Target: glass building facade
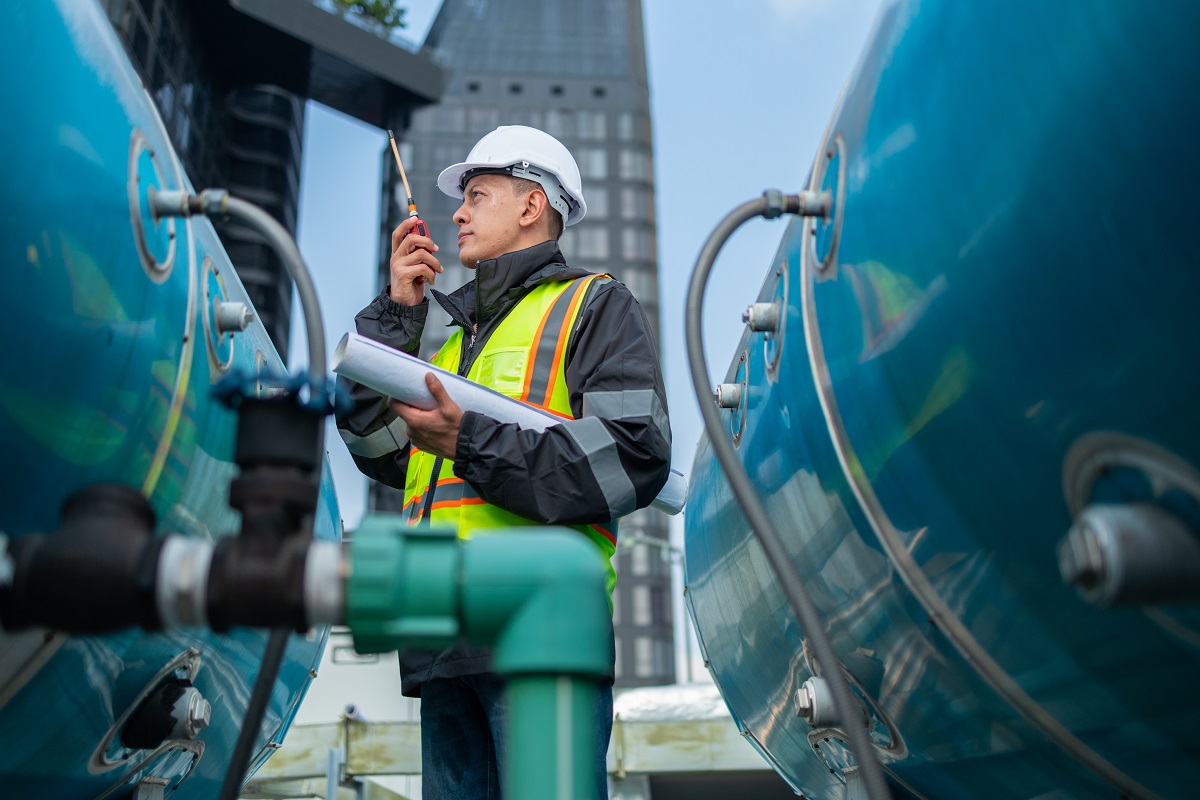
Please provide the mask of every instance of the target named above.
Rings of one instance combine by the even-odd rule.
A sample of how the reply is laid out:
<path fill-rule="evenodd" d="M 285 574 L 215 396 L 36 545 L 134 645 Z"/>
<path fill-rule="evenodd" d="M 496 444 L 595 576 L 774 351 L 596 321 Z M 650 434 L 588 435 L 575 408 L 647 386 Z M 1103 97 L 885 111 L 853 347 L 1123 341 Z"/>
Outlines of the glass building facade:
<path fill-rule="evenodd" d="M 429 57 L 402 46 L 385 31 L 375 31 L 337 12 L 330 2 L 297 2 L 283 6 L 263 0 L 101 0 L 102 5 L 155 102 L 195 189 L 219 186 L 268 210 L 294 237 L 297 227 L 305 106 L 310 98 L 370 124 L 383 125 L 438 97 L 445 77 Z M 280 259 L 256 232 L 234 222 L 213 222 L 259 316 L 280 354 L 287 354 L 293 283 Z"/>
<path fill-rule="evenodd" d="M 457 230 L 451 218 L 459 203 L 436 189 L 436 176 L 448 165 L 462 161 L 478 138 L 500 125 L 521 124 L 543 129 L 561 140 L 573 152 L 581 171 L 588 211 L 583 221 L 566 229 L 560 243 L 568 263 L 614 276 L 633 292 L 657 332 L 659 316 L 652 136 L 640 0 L 444 0 L 424 44 L 448 75 L 441 102 L 414 111 L 399 147 L 418 209 L 439 249 L 438 256 L 445 270 L 438 287 L 450 291 L 471 279 L 471 273 L 458 263 Z M 666 516 L 647 508 L 625 518 L 621 523 L 615 617 L 619 687 L 661 684 L 675 681 L 674 642 Z M 385 181 L 380 232 L 380 286 L 387 282 L 390 232 L 407 214 L 403 187 L 389 151 L 383 153 Z M 449 337 L 448 319 L 436 304 L 431 304 L 422 353 L 430 356 Z M 401 493 L 378 484 L 372 488 L 371 507 L 378 510 L 396 510 L 401 504 Z"/>

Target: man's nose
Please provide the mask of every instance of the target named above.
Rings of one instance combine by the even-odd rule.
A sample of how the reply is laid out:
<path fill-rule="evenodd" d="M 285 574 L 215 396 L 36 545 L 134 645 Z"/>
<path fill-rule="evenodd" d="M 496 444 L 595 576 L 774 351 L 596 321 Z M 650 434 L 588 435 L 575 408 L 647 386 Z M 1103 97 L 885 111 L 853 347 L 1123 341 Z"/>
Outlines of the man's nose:
<path fill-rule="evenodd" d="M 452 219 L 455 224 L 460 226 L 466 224 L 467 220 L 467 215 L 465 209 L 465 201 L 453 214 Z"/>

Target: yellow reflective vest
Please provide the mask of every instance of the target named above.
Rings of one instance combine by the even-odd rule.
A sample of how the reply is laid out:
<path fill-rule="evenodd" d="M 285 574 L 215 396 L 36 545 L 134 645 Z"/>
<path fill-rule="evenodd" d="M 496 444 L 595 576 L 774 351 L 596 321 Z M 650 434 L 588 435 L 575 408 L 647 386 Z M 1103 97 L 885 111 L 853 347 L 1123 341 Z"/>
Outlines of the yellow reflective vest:
<path fill-rule="evenodd" d="M 532 288 L 495 328 L 465 374 L 472 381 L 566 419 L 574 419 L 565 377 L 567 346 L 589 287 L 600 275 L 591 275 L 571 280 L 542 283 Z M 405 484 L 403 513 L 408 524 L 417 525 L 427 521 L 431 526 L 452 527 L 464 538 L 475 530 L 534 526 L 542 524 L 487 502 L 466 482 L 454 475 L 453 462 L 415 448 L 411 449 Z M 572 525 L 596 544 L 606 564 L 610 602 L 616 578 L 610 559 L 615 551 L 618 521 L 613 519 L 602 524 Z M 431 360 L 431 364 L 459 374 L 464 332 L 460 327 Z"/>

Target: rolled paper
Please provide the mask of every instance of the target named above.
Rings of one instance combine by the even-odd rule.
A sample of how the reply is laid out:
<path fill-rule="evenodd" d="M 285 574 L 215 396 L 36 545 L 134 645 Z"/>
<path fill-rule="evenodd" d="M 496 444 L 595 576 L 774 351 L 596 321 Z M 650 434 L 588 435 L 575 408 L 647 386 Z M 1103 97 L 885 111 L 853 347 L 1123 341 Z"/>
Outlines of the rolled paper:
<path fill-rule="evenodd" d="M 383 344 L 355 333 L 346 333 L 333 353 L 332 369 L 337 374 L 409 405 L 424 409 L 436 408 L 436 402 L 426 385 L 424 376 L 431 372 L 437 376 L 452 400 L 462 408 L 507 423 L 514 423 L 526 430 L 543 431 L 566 420 L 542 409 L 529 405 Z M 650 505 L 672 515 L 680 513 L 685 505 L 688 483 L 680 471 L 671 468 L 667 483 Z"/>

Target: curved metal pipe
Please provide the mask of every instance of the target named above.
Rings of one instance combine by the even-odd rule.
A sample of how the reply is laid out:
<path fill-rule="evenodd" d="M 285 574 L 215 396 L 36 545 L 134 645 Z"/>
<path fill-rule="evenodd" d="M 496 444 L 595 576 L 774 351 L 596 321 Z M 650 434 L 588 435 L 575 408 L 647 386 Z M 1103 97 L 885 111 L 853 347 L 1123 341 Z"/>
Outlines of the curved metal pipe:
<path fill-rule="evenodd" d="M 702 248 L 688 286 L 685 310 L 685 335 L 689 368 L 707 433 L 721 467 L 792 608 L 812 644 L 815 656 L 831 689 L 838 716 L 843 720 L 857 720 L 861 716 L 818 612 L 789 559 L 781 539 L 732 446 L 725 438 L 720 417 L 708 389 L 711 383 L 706 363 L 702 331 L 704 291 L 717 255 L 731 234 L 745 222 L 758 216 L 773 219 L 784 213 L 816 216 L 828 213 L 827 192 L 784 196 L 770 189 L 761 198 L 744 203 L 733 210 L 718 224 Z M 848 722 L 845 731 L 859 766 L 869 800 L 885 800 L 891 796 L 880 764 L 864 727 Z"/>
<path fill-rule="evenodd" d="M 292 237 L 280 223 L 258 206 L 228 195 L 223 210 L 231 217 L 253 228 L 267 238 L 270 245 L 279 255 L 295 284 L 304 314 L 309 352 L 309 371 L 315 380 L 324 382 L 327 372 L 327 360 L 323 324 L 316 289 L 309 270 Z"/>
<path fill-rule="evenodd" d="M 327 374 L 327 360 L 323 323 L 316 289 L 309 270 L 290 233 L 271 215 L 256 205 L 232 196 L 224 189 L 205 189 L 195 196 L 182 190 L 158 191 L 151 187 L 149 194 L 150 209 L 155 217 L 188 216 L 198 215 L 213 216 L 228 216 L 252 228 L 263 236 L 278 255 L 295 283 L 304 315 L 309 353 L 309 373 L 323 385 Z"/>

